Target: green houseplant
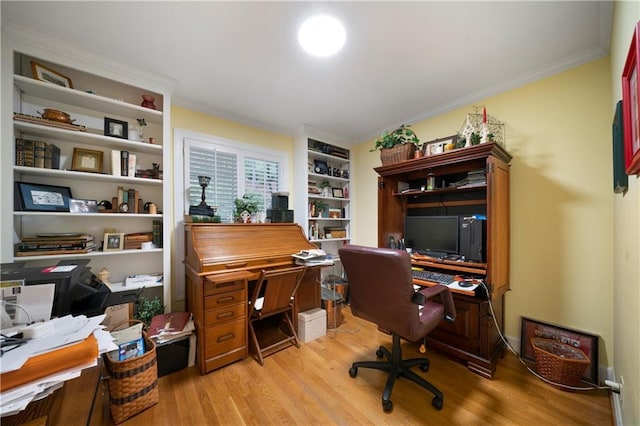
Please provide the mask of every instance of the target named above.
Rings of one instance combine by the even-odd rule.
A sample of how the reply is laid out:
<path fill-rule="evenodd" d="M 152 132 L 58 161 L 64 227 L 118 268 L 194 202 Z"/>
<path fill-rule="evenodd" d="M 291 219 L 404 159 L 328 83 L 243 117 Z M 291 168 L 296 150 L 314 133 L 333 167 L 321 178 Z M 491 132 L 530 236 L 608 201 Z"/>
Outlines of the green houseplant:
<path fill-rule="evenodd" d="M 248 193 L 243 195 L 243 197 L 235 199 L 234 203 L 235 207 L 235 218 L 240 221 L 247 222 L 243 217 L 243 213 L 246 212 L 244 216 L 248 215 L 252 215 L 258 212 L 259 206 L 258 197 L 256 194 Z"/>
<path fill-rule="evenodd" d="M 164 307 L 159 297 L 155 297 L 151 300 L 141 296 L 136 304 L 137 306 L 134 315 L 134 319 L 141 321 L 147 326 L 149 326 L 153 317 L 160 314 L 164 313 Z"/>
<path fill-rule="evenodd" d="M 392 164 L 412 158 L 415 150 L 420 147 L 421 143 L 414 131 L 410 129 L 410 125 L 403 124 L 393 131 L 386 131 L 374 142 L 374 146 L 369 152 L 380 150 L 381 159 L 383 166 Z"/>
<path fill-rule="evenodd" d="M 369 151 L 372 152 L 378 150 L 386 149 L 395 147 L 397 145 L 411 143 L 416 146 L 420 146 L 420 140 L 412 129 L 410 129 L 410 125 L 403 124 L 393 131 L 385 131 L 374 143 L 374 147 Z"/>

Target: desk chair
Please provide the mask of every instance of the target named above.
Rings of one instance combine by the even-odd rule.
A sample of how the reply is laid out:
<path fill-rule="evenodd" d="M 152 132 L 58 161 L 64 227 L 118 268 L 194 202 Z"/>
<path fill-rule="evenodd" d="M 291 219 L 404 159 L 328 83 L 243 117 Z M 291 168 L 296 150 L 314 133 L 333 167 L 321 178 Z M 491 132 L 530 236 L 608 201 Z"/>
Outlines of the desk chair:
<path fill-rule="evenodd" d="M 345 270 L 350 287 L 350 303 L 352 314 L 377 324 L 378 328 L 392 334 L 393 346 L 391 353 L 387 348 L 380 346 L 376 352 L 377 358 L 386 357 L 384 361 L 368 361 L 354 362 L 349 371 L 350 377 L 355 378 L 360 367 L 379 369 L 389 373 L 382 396 L 383 410 L 389 413 L 392 409 L 391 392 L 398 377 L 404 377 L 427 389 L 435 395 L 431 403 L 437 410 L 443 407 L 443 394 L 430 383 L 409 369 L 417 364 L 424 372 L 428 371 L 429 363 L 428 358 L 403 359 L 400 338 L 413 342 L 421 340 L 444 320 L 454 321 L 456 314 L 452 296 L 448 288 L 441 285 L 425 288 L 416 293 L 413 287 L 410 256 L 406 251 L 382 248 L 374 248 L 351 245 L 347 245 L 339 250 L 339 255 Z M 440 295 L 442 303 L 427 300 L 436 295 Z"/>
<path fill-rule="evenodd" d="M 299 346 L 299 344 L 292 320 L 293 304 L 293 298 L 306 270 L 306 265 L 288 268 L 269 270 L 262 270 L 250 301 L 249 312 L 249 329 L 251 341 L 255 352 L 256 360 L 263 366 L 265 357 L 291 345 Z M 277 315 L 282 320 L 277 327 L 265 328 L 258 325 L 266 319 Z"/>

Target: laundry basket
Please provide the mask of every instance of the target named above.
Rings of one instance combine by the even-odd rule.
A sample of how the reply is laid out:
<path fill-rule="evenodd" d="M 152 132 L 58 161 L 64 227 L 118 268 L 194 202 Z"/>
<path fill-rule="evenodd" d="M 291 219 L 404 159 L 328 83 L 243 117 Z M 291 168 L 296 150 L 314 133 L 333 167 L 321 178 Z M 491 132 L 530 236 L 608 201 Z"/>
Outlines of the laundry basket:
<path fill-rule="evenodd" d="M 536 338 L 532 338 L 531 341 L 534 353 L 534 357 L 538 373 L 543 377 L 552 382 L 568 386 L 574 386 L 579 384 L 581 378 L 585 372 L 589 365 L 590 361 L 586 354 L 579 349 L 553 339 Z"/>
<path fill-rule="evenodd" d="M 108 374 L 108 382 L 110 410 L 115 424 L 118 424 L 156 404 L 159 399 L 156 345 L 143 330 L 143 336 L 145 344 L 145 353 L 139 356 L 122 361 L 114 361 L 106 353 L 103 357 Z M 123 323 L 119 323 L 113 328 L 115 329 Z M 127 321 L 133 324 L 140 321 Z"/>

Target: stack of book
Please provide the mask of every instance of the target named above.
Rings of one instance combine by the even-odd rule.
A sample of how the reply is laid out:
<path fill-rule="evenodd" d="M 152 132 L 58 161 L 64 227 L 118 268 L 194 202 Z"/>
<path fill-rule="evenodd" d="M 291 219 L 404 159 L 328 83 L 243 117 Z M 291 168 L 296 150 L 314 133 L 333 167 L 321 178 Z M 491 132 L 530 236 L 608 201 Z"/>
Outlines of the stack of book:
<path fill-rule="evenodd" d="M 149 328 L 149 336 L 159 344 L 175 341 L 185 337 L 190 336 L 195 329 L 194 323 L 189 312 L 172 312 L 154 316 L 151 321 Z"/>
<path fill-rule="evenodd" d="M 58 234 L 41 234 L 34 236 L 28 236 L 22 237 L 20 242 L 16 246 L 16 255 L 20 257 L 44 255 L 73 254 L 89 253 L 95 249 L 94 237 L 90 235 L 78 233 L 62 233 Z"/>
<path fill-rule="evenodd" d="M 450 186 L 458 188 L 469 188 L 478 186 L 482 186 L 486 185 L 486 175 L 484 169 L 478 169 L 476 170 L 472 170 L 468 172 L 466 177 L 450 184 Z"/>
<path fill-rule="evenodd" d="M 29 139 L 16 138 L 15 143 L 15 166 L 34 167 L 52 169 L 60 169 L 60 148 L 53 144 L 42 141 L 29 140 Z"/>

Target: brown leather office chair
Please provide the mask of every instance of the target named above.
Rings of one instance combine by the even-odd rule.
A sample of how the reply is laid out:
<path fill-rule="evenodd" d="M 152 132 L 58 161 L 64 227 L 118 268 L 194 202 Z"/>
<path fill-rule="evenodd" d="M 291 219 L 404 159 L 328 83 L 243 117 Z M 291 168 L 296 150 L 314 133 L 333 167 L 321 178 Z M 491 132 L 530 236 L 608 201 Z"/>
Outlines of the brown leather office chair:
<path fill-rule="evenodd" d="M 339 255 L 345 270 L 350 288 L 350 303 L 352 314 L 377 324 L 379 329 L 392 333 L 393 342 L 392 352 L 381 345 L 376 352 L 377 358 L 386 357 L 384 361 L 368 361 L 354 362 L 349 371 L 350 377 L 356 377 L 359 368 L 371 368 L 387 371 L 389 375 L 382 396 L 382 404 L 384 411 L 392 411 L 391 392 L 398 377 L 405 377 L 435 394 L 431 405 L 440 410 L 443 405 L 443 394 L 429 382 L 412 371 L 411 367 L 419 365 L 422 371 L 427 372 L 430 364 L 427 358 L 403 359 L 400 338 L 413 342 L 421 340 L 444 320 L 454 321 L 456 313 L 451 293 L 446 286 L 439 285 L 422 289 L 417 293 L 413 288 L 410 256 L 406 251 L 390 249 L 347 245 L 339 250 Z M 428 299 L 436 295 L 440 295 L 442 304 Z"/>
<path fill-rule="evenodd" d="M 249 309 L 249 329 L 252 345 L 255 351 L 256 360 L 263 366 L 264 362 L 263 358 L 291 345 L 299 346 L 297 335 L 292 322 L 293 298 L 306 270 L 306 266 L 268 270 L 262 270 L 251 299 Z M 267 318 L 275 316 L 279 316 L 280 321 L 267 327 L 260 327 L 260 323 Z"/>

